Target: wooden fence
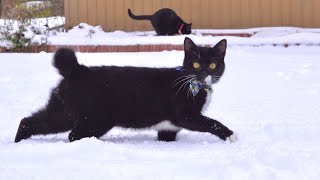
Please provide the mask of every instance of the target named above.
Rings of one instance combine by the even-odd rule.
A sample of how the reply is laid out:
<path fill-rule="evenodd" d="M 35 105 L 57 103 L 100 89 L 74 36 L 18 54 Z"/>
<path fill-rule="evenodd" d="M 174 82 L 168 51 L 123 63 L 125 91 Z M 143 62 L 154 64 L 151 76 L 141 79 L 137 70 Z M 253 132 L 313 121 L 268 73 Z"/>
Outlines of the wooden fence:
<path fill-rule="evenodd" d="M 193 22 L 193 28 L 200 29 L 242 28 L 259 27 L 284 26 L 309 27 L 320 28 L 320 0 L 65 0 L 65 14 L 67 27 L 71 27 L 83 22 L 93 25 L 101 25 L 106 31 L 123 30 L 127 31 L 146 30 L 152 30 L 151 22 L 133 20 L 128 17 L 127 12 L 128 8 L 132 9 L 134 14 L 152 14 L 158 9 L 166 7 L 171 8 L 187 22 Z"/>

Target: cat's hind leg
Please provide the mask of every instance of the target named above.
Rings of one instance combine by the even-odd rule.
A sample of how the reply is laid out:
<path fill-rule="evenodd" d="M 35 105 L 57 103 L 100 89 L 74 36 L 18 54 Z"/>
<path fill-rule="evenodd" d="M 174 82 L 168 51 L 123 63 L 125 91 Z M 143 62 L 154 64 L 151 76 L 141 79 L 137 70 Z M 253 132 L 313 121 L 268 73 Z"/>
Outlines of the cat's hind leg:
<path fill-rule="evenodd" d="M 168 142 L 175 141 L 176 139 L 177 133 L 180 131 L 168 130 L 159 130 L 158 133 L 158 140 L 160 141 L 164 141 Z"/>
<path fill-rule="evenodd" d="M 62 132 L 64 132 L 72 129 L 74 123 L 65 115 L 62 109 L 60 109 L 64 107 L 48 107 L 44 109 L 43 109 L 29 117 L 23 118 L 20 123 L 16 134 L 15 141 L 16 143 L 24 139 L 26 139 L 32 136 L 33 135 L 41 135 L 52 134 Z"/>
<path fill-rule="evenodd" d="M 30 138 L 33 135 L 42 135 L 53 134 L 67 131 L 71 129 L 73 125 L 73 123 L 67 120 L 62 116 L 60 118 L 65 121 L 64 122 L 60 121 L 61 122 L 55 121 L 51 118 L 51 117 L 46 114 L 48 113 L 43 110 L 29 117 L 23 118 L 20 123 L 16 135 L 14 143 L 20 142 L 21 140 Z"/>
<path fill-rule="evenodd" d="M 64 103 L 59 93 L 57 95 L 56 91 L 53 91 L 50 99 L 46 107 L 33 114 L 29 117 L 23 118 L 20 123 L 18 129 L 17 134 L 16 132 L 15 142 L 18 142 L 24 139 L 26 139 L 34 135 L 41 135 L 52 134 L 66 131 L 71 130 L 74 125 L 74 123 L 71 118 L 71 114 L 66 111 Z"/>

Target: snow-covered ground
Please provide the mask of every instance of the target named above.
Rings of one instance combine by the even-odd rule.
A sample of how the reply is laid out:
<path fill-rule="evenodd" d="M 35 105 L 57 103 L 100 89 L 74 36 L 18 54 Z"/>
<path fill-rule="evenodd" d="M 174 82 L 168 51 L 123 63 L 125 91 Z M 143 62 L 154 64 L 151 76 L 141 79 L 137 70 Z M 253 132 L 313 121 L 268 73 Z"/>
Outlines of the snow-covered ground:
<path fill-rule="evenodd" d="M 45 136 L 37 136 L 17 144 L 12 143 L 20 120 L 46 103 L 50 88 L 54 87 L 60 77 L 51 65 L 52 54 L 45 53 L 33 54 L 0 54 L 0 175 L 0 179 L 78 179 L 199 179 L 234 179 L 238 180 L 245 179 L 273 180 L 296 179 L 320 180 L 320 106 L 320 47 L 312 47 L 304 46 L 284 48 L 280 47 L 252 47 L 230 46 L 227 51 L 225 75 L 218 84 L 214 86 L 213 100 L 205 114 L 210 117 L 216 118 L 236 132 L 240 138 L 236 143 L 228 144 L 207 133 L 200 133 L 183 130 L 179 135 L 177 142 L 156 142 L 156 133 L 152 131 L 138 131 L 123 129 L 113 129 L 100 140 L 93 138 L 87 138 L 71 143 L 67 142 L 67 133 Z M 166 52 L 154 53 L 99 53 L 93 54 L 77 53 L 80 62 L 89 65 L 125 65 L 155 67 L 173 67 L 181 65 L 183 57 L 183 52 L 174 51 Z"/>
<path fill-rule="evenodd" d="M 75 26 L 67 32 L 57 32 L 56 30 L 46 31 L 47 27 L 43 26 L 47 24 L 50 28 L 64 24 L 64 17 L 52 17 L 48 18 L 32 19 L 32 24 L 26 28 L 25 37 L 30 38 L 32 43 L 39 45 L 45 43 L 49 45 L 132 45 L 165 44 L 179 45 L 183 44 L 185 36 L 178 35 L 176 36 L 156 36 L 155 31 L 147 31 L 127 32 L 119 30 L 111 32 L 107 32 L 99 26 L 93 26 L 83 23 Z M 245 37 L 225 36 L 230 46 L 251 46 L 280 45 L 320 45 L 320 29 L 318 28 L 277 27 L 267 27 L 263 28 L 237 29 L 224 29 L 220 30 L 206 29 L 193 29 L 192 34 L 187 36 L 192 38 L 198 45 L 208 45 L 217 43 L 222 37 L 216 37 L 207 34 L 235 34 L 244 33 L 253 35 L 249 38 Z M 5 47 L 10 47 L 12 43 L 0 40 L 0 46 Z M 4 25 L 6 21 L 1 19 L 0 20 L 0 27 Z M 34 29 L 37 29 L 41 34 L 34 33 Z M 13 29 L 17 29 L 17 23 L 15 23 Z"/>
<path fill-rule="evenodd" d="M 218 42 L 222 37 L 214 37 L 210 35 L 206 35 L 207 33 L 212 34 L 229 34 L 243 33 L 254 34 L 250 38 L 244 37 L 225 36 L 229 45 L 256 46 L 279 44 L 287 44 L 294 45 L 298 44 L 311 45 L 320 45 L 320 29 L 297 28 L 291 27 L 275 27 L 271 28 L 255 28 L 249 29 L 227 30 L 203 30 L 197 29 L 193 30 L 192 34 L 187 37 L 191 37 L 197 44 L 208 45 Z M 94 27 L 81 22 L 80 26 L 76 26 L 67 32 L 57 33 L 57 35 L 48 37 L 49 44 L 56 45 L 134 45 L 141 44 L 139 45 L 154 44 L 171 44 L 178 45 L 183 44 L 185 36 L 156 36 L 154 31 L 142 32 L 126 32 L 122 31 L 108 32 L 104 32 L 102 28 L 98 26 Z"/>

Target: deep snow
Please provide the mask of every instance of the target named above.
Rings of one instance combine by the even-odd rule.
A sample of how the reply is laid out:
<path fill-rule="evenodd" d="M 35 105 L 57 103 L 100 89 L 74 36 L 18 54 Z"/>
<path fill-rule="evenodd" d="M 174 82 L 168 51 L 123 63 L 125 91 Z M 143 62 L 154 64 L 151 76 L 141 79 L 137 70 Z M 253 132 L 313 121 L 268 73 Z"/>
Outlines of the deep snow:
<path fill-rule="evenodd" d="M 233 46 L 228 48 L 226 59 L 226 71 L 219 84 L 215 85 L 211 104 L 205 114 L 219 120 L 237 133 L 239 138 L 236 143 L 228 144 L 207 133 L 192 132 L 184 130 L 178 136 L 178 141 L 169 143 L 156 141 L 156 133 L 152 131 L 137 131 L 125 129 L 113 129 L 100 140 L 93 138 L 88 138 L 72 143 L 67 143 L 67 133 L 44 136 L 37 136 L 17 144 L 12 143 L 20 120 L 46 103 L 49 93 L 49 89 L 54 86 L 60 77 L 51 65 L 52 54 L 47 53 L 31 54 L 0 54 L 0 163 L 0 179 L 151 179 L 238 179 L 280 180 L 287 179 L 301 179 L 316 180 L 320 178 L 320 145 L 319 141 L 320 133 L 320 77 L 320 47 L 309 47 L 305 46 L 284 48 L 267 46 L 258 48 Z M 174 67 L 182 64 L 183 52 L 174 51 L 166 52 L 154 53 L 99 53 L 95 54 L 77 53 L 80 62 L 89 65 L 126 65 L 155 67 Z"/>

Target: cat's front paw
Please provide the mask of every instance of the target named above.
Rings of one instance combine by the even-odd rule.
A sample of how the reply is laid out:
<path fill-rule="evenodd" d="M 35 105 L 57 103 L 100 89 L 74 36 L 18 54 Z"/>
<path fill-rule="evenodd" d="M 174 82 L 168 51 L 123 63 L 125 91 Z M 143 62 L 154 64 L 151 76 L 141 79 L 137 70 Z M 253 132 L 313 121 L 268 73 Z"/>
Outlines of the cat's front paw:
<path fill-rule="evenodd" d="M 226 142 L 233 143 L 237 141 L 238 141 L 238 136 L 237 135 L 233 133 L 233 134 L 226 138 Z"/>

